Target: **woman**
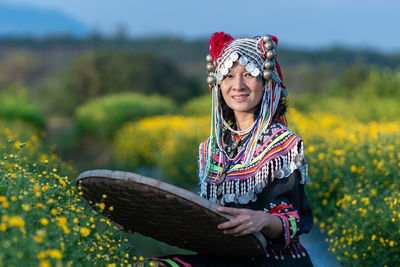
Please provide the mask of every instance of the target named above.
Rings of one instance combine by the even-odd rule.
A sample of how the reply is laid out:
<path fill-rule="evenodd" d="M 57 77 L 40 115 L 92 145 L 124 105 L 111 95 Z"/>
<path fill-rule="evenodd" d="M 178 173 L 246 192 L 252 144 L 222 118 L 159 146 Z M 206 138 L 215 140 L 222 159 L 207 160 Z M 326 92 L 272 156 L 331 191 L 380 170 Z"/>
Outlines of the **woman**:
<path fill-rule="evenodd" d="M 159 264 L 182 266 L 312 266 L 308 253 L 299 242 L 299 235 L 310 230 L 313 222 L 311 210 L 304 193 L 304 186 L 308 181 L 306 161 L 303 156 L 303 141 L 287 128 L 285 119 L 287 91 L 283 85 L 281 71 L 275 55 L 275 49 L 278 42 L 276 37 L 268 35 L 261 38 L 243 38 L 234 40 L 230 35 L 221 32 L 213 34 L 209 42 L 211 54 L 207 56 L 208 81 L 212 95 L 212 126 L 210 137 L 199 147 L 199 172 L 202 196 L 221 205 L 219 212 L 234 216 L 233 220 L 217 225 L 224 233 L 237 236 L 260 232 L 265 235 L 268 242 L 265 255 L 254 258 L 241 259 L 225 258 L 201 255 L 175 255 Z"/>

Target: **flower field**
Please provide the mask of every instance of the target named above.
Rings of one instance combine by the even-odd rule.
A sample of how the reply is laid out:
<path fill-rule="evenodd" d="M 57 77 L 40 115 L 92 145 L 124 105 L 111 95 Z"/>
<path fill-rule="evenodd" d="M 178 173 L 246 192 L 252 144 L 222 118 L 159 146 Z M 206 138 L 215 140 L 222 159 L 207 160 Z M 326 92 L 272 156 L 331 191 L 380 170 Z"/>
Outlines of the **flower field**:
<path fill-rule="evenodd" d="M 198 118 L 194 117 L 174 116 L 159 116 L 144 119 L 138 122 L 126 123 L 122 129 L 117 133 L 114 142 L 114 158 L 126 166 L 136 168 L 141 166 L 158 167 L 161 169 L 164 178 L 168 181 L 182 187 L 189 189 L 193 189 L 198 182 L 197 174 L 197 167 L 198 147 L 200 143 L 206 139 L 209 134 L 209 117 L 204 117 Z"/>
<path fill-rule="evenodd" d="M 310 174 L 312 181 L 308 188 L 308 196 L 312 206 L 316 221 L 322 230 L 327 232 L 331 251 L 337 255 L 337 259 L 347 266 L 398 266 L 400 259 L 400 173 L 400 121 L 362 123 L 352 120 L 326 114 L 317 114 L 307 117 L 292 110 L 289 115 L 291 126 L 305 141 L 306 155 L 310 165 Z"/>
<path fill-rule="evenodd" d="M 25 123 L 0 121 L 0 147 L 1 151 L 0 168 L 0 266 L 104 266 L 121 263 L 126 266 L 133 263 L 137 258 L 129 255 L 130 248 L 128 237 L 118 232 L 111 224 L 91 208 L 80 201 L 77 191 L 72 182 L 77 173 L 72 167 L 62 161 L 44 147 L 40 131 Z"/>
<path fill-rule="evenodd" d="M 344 266 L 386 266 L 397 266 L 400 261 L 400 248 L 399 244 L 400 230 L 400 137 L 400 121 L 362 123 L 354 119 L 319 113 L 307 116 L 292 109 L 287 114 L 290 128 L 305 140 L 305 154 L 310 166 L 311 183 L 307 187 L 308 198 L 312 206 L 316 224 L 330 236 L 327 240 L 331 250 Z M 182 186 L 196 183 L 197 144 L 205 139 L 209 133 L 209 120 L 206 116 L 201 118 L 164 116 L 145 119 L 136 123 L 128 123 L 119 131 L 114 142 L 117 159 L 134 168 L 143 165 L 159 166 L 163 172 L 174 183 Z M 188 169 L 182 169 L 186 163 Z"/>
<path fill-rule="evenodd" d="M 327 241 L 332 252 L 344 266 L 397 266 L 400 261 L 400 176 L 400 121 L 361 122 L 337 115 L 317 113 L 306 115 L 291 109 L 288 114 L 289 127 L 304 139 L 306 157 L 310 166 L 311 182 L 306 189 L 315 217 L 315 224 L 328 235 Z M 106 266 L 130 266 L 135 260 L 132 237 L 115 229 L 110 222 L 80 200 L 73 182 L 77 174 L 73 167 L 65 163 L 44 146 L 42 132 L 26 123 L 0 121 L 0 266 L 87 266 L 91 265 Z M 115 160 L 132 169 L 146 166 L 159 168 L 167 181 L 191 189 L 197 184 L 197 145 L 209 135 L 209 117 L 159 116 L 127 123 L 116 133 L 113 143 Z M 99 204 L 97 208 L 102 209 L 103 205 Z"/>

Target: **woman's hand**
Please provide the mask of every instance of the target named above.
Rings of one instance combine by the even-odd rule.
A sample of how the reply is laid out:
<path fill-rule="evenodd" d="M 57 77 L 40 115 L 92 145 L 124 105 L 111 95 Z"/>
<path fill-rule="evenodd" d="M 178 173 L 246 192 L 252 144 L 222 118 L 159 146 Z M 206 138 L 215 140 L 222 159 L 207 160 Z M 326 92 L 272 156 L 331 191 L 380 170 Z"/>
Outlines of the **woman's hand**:
<path fill-rule="evenodd" d="M 227 222 L 222 223 L 218 225 L 218 229 L 222 229 L 224 234 L 231 234 L 235 236 L 247 235 L 256 232 L 260 232 L 264 227 L 268 225 L 268 222 L 270 214 L 266 214 L 265 212 L 257 210 L 243 209 L 223 207 L 219 207 L 217 210 L 222 213 L 234 216 L 235 218 Z"/>

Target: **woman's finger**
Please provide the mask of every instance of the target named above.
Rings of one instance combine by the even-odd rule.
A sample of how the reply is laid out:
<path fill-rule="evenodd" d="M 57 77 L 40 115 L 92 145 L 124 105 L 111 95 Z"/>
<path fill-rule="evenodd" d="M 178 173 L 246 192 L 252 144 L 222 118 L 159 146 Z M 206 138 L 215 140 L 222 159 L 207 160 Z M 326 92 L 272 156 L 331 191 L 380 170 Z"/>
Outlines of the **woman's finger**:
<path fill-rule="evenodd" d="M 240 218 L 235 218 L 233 219 L 228 221 L 220 224 L 218 225 L 218 229 L 224 230 L 227 229 L 236 227 L 242 223 Z"/>
<path fill-rule="evenodd" d="M 239 215 L 243 213 L 244 209 L 233 208 L 225 207 L 218 207 L 217 210 L 218 211 L 222 213 L 232 215 L 234 216 Z"/>

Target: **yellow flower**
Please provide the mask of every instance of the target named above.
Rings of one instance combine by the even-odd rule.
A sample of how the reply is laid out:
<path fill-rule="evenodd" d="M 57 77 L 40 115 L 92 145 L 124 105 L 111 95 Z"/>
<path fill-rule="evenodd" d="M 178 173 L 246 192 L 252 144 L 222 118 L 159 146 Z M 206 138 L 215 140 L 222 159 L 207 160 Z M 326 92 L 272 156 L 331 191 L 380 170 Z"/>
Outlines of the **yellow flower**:
<path fill-rule="evenodd" d="M 4 196 L 0 196 L 0 203 L 5 202 L 6 201 L 6 197 Z"/>
<path fill-rule="evenodd" d="M 4 232 L 8 229 L 7 225 L 5 223 L 1 223 L 0 226 L 0 230 Z"/>
<path fill-rule="evenodd" d="M 43 238 L 39 236 L 35 236 L 37 235 L 33 236 L 33 240 L 38 243 L 41 244 L 43 242 Z"/>
<path fill-rule="evenodd" d="M 74 223 L 77 224 L 79 223 L 79 219 L 75 217 L 73 220 Z"/>
<path fill-rule="evenodd" d="M 4 208 L 8 208 L 9 207 L 9 203 L 6 201 L 2 203 L 2 207 Z"/>
<path fill-rule="evenodd" d="M 38 259 L 42 260 L 43 259 L 47 258 L 47 252 L 46 251 L 43 251 L 39 252 L 38 256 L 37 254 Z"/>
<path fill-rule="evenodd" d="M 376 196 L 377 194 L 377 190 L 375 189 L 371 189 L 371 194 L 372 196 Z"/>
<path fill-rule="evenodd" d="M 61 226 L 66 226 L 67 222 L 67 221 L 65 217 L 58 217 L 57 220 L 57 225 L 63 227 Z"/>
<path fill-rule="evenodd" d="M 116 267 L 116 264 L 115 263 L 111 263 L 106 266 L 108 267 Z"/>
<path fill-rule="evenodd" d="M 57 209 L 53 208 L 52 207 L 51 212 L 52 215 L 56 215 L 57 213 Z"/>
<path fill-rule="evenodd" d="M 8 222 L 10 226 L 16 227 L 20 227 L 21 228 L 25 226 L 25 220 L 18 216 L 12 216 L 10 217 Z"/>
<path fill-rule="evenodd" d="M 357 167 L 354 165 L 353 165 L 350 167 L 350 171 L 354 173 L 357 172 Z"/>
<path fill-rule="evenodd" d="M 61 251 L 57 249 L 51 249 L 47 251 L 47 252 L 49 256 L 50 257 L 56 259 L 62 259 L 62 255 L 63 256 Z"/>
<path fill-rule="evenodd" d="M 39 265 L 39 267 L 51 267 L 51 265 L 49 261 L 47 260 L 43 260 L 45 261 L 41 261 Z"/>
<path fill-rule="evenodd" d="M 41 218 L 40 220 L 40 224 L 44 225 L 42 226 L 47 226 L 49 222 L 50 221 L 46 218 Z"/>
<path fill-rule="evenodd" d="M 80 232 L 83 237 L 87 237 L 90 233 L 91 232 L 90 229 L 83 227 L 81 227 L 80 230 Z"/>

